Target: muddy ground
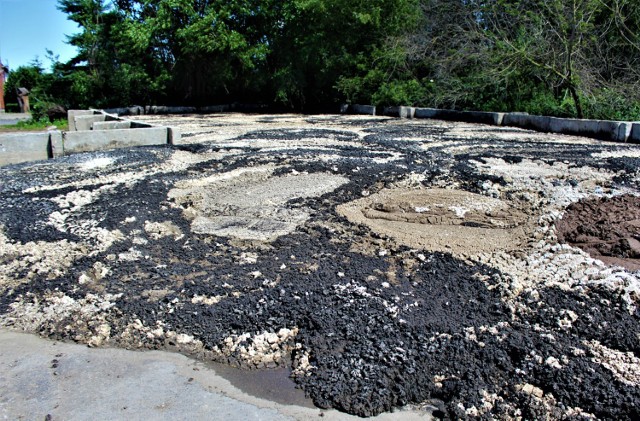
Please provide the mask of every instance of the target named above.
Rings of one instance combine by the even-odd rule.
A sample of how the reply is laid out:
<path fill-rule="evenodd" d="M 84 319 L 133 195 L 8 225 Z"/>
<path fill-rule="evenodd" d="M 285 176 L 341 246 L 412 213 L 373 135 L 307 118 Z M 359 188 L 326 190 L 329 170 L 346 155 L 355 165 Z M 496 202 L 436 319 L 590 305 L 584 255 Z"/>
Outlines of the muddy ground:
<path fill-rule="evenodd" d="M 95 346 L 171 350 L 248 369 L 291 368 L 294 379 L 316 405 L 366 417 L 409 404 L 443 418 L 556 418 L 640 419 L 640 348 L 638 200 L 640 151 L 637 146 L 479 125 L 376 117 L 224 114 L 144 118 L 182 128 L 181 145 L 81 154 L 46 162 L 0 168 L 0 325 Z"/>

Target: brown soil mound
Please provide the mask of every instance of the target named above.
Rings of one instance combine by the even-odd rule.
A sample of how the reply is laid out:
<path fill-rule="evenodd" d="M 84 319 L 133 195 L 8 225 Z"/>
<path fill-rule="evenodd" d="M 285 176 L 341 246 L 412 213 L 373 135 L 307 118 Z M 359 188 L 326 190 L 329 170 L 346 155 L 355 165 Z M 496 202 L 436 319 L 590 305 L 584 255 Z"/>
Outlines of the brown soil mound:
<path fill-rule="evenodd" d="M 562 218 L 556 223 L 558 240 L 580 248 L 589 253 L 592 257 L 597 258 L 608 264 L 620 265 L 631 270 L 640 270 L 640 197 L 629 195 L 622 195 L 610 198 L 596 198 L 583 200 L 569 206 Z"/>
<path fill-rule="evenodd" d="M 354 223 L 362 223 L 377 233 L 387 235 L 402 244 L 431 251 L 439 251 L 470 255 L 501 250 L 511 251 L 519 249 L 526 243 L 531 231 L 528 216 L 508 202 L 460 190 L 446 189 L 428 189 L 424 190 L 402 189 L 390 189 L 337 207 L 338 212 Z"/>

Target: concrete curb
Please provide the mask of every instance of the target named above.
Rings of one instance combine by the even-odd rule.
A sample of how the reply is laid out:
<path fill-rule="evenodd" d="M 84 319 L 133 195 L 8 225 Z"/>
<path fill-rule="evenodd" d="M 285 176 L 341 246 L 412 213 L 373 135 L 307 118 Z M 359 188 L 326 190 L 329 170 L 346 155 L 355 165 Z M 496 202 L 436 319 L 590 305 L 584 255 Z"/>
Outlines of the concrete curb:
<path fill-rule="evenodd" d="M 414 118 L 416 110 L 414 107 L 400 106 L 393 106 L 391 107 L 384 107 L 383 111 L 383 115 L 401 118 Z"/>
<path fill-rule="evenodd" d="M 503 113 L 490 112 L 472 111 L 461 111 L 426 108 L 415 108 L 415 118 L 425 118 L 474 123 L 493 125 L 502 125 L 505 114 Z"/>
<path fill-rule="evenodd" d="M 353 104 L 348 107 L 348 112 L 352 114 L 370 115 L 375 116 L 376 114 L 376 107 L 371 105 L 367 105 Z"/>

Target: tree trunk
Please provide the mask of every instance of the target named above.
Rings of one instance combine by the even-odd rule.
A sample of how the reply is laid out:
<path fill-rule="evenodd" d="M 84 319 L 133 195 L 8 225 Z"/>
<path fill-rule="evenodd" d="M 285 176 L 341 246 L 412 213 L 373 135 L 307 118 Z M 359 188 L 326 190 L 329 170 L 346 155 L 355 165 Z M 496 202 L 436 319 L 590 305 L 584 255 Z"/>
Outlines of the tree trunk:
<path fill-rule="evenodd" d="M 581 101 L 578 94 L 576 89 L 573 83 L 569 83 L 568 88 L 572 97 L 576 110 L 577 118 L 581 119 L 585 117 L 584 116 Z"/>

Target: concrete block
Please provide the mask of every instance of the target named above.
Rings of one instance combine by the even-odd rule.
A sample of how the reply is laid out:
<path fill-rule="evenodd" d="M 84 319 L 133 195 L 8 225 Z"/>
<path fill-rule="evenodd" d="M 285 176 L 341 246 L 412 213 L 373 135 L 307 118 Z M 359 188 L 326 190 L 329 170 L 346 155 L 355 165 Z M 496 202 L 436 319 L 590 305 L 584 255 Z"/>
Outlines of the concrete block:
<path fill-rule="evenodd" d="M 505 114 L 501 113 L 477 111 L 463 111 L 428 108 L 416 108 L 414 114 L 416 118 L 425 118 L 474 123 L 492 125 L 502 125 Z"/>
<path fill-rule="evenodd" d="M 133 120 L 129 121 L 130 124 L 130 128 L 134 129 L 145 128 L 155 127 L 159 127 L 160 126 L 155 126 L 152 124 L 146 122 L 134 121 Z"/>
<path fill-rule="evenodd" d="M 51 153 L 51 158 L 55 158 L 59 157 L 64 156 L 64 149 L 62 131 L 49 131 L 49 138 Z"/>
<path fill-rule="evenodd" d="M 198 110 L 194 107 L 169 106 L 168 106 L 151 106 L 149 112 L 151 114 L 181 114 L 194 113 Z"/>
<path fill-rule="evenodd" d="M 83 116 L 94 115 L 94 111 L 92 110 L 68 110 L 67 115 L 68 113 L 68 119 L 69 131 L 73 131 L 77 130 L 76 126 L 75 119 L 78 116 Z"/>
<path fill-rule="evenodd" d="M 503 116 L 502 125 L 505 126 L 511 126 L 544 132 L 551 132 L 551 117 L 530 115 L 526 113 L 508 113 Z"/>
<path fill-rule="evenodd" d="M 181 139 L 181 132 L 179 128 L 175 127 L 167 127 L 167 143 L 173 145 L 180 143 Z"/>
<path fill-rule="evenodd" d="M 640 143 L 640 122 L 635 122 L 633 123 L 629 123 L 632 127 L 630 135 L 628 139 L 629 142 L 634 143 Z"/>
<path fill-rule="evenodd" d="M 551 132 L 594 138 L 602 140 L 627 142 L 628 137 L 628 130 L 627 123 L 615 121 L 601 120 L 569 119 L 563 118 L 550 118 Z"/>
<path fill-rule="evenodd" d="M 414 117 L 417 118 L 433 119 L 436 118 L 437 113 L 439 110 L 438 109 L 430 108 L 416 108 L 414 113 Z"/>
<path fill-rule="evenodd" d="M 221 105 L 216 105 L 204 106 L 199 108 L 199 111 L 205 113 L 215 113 L 226 112 L 230 110 L 231 106 L 228 104 L 223 104 Z"/>
<path fill-rule="evenodd" d="M 168 129 L 165 127 L 152 127 L 141 129 L 121 129 L 81 132 L 67 132 L 63 134 L 65 154 L 132 147 L 140 146 L 159 145 L 166 145 L 168 141 Z"/>
<path fill-rule="evenodd" d="M 340 104 L 339 109 L 339 113 L 341 114 L 345 114 L 349 112 L 350 106 L 349 104 Z"/>
<path fill-rule="evenodd" d="M 110 108 L 101 110 L 105 113 L 120 116 L 125 115 L 129 115 L 129 108 Z"/>
<path fill-rule="evenodd" d="M 46 132 L 41 133 L 12 133 L 0 134 L 0 166 L 19 163 L 49 159 L 49 141 L 50 135 Z"/>
<path fill-rule="evenodd" d="M 376 107 L 371 105 L 367 105 L 353 104 L 351 107 L 351 112 L 354 114 L 371 115 L 375 116 L 376 114 Z"/>
<path fill-rule="evenodd" d="M 132 115 L 135 116 L 140 115 L 144 115 L 145 111 L 145 108 L 140 106 L 134 106 L 128 108 L 128 115 Z"/>
<path fill-rule="evenodd" d="M 105 130 L 122 129 L 126 129 L 131 128 L 131 121 L 125 121 L 115 121 L 93 122 L 93 130 Z"/>
<path fill-rule="evenodd" d="M 95 122 L 106 121 L 106 114 L 99 114 L 97 115 L 83 115 L 74 117 L 75 123 L 75 127 L 77 131 L 85 131 L 92 130 L 93 124 Z"/>
<path fill-rule="evenodd" d="M 393 106 L 389 107 L 385 107 L 383 110 L 383 115 L 390 116 L 402 118 L 414 118 L 416 108 L 413 107 L 401 106 Z"/>
<path fill-rule="evenodd" d="M 630 138 L 632 130 L 633 124 L 634 123 L 628 122 L 620 122 L 620 124 L 617 132 L 615 137 L 615 141 L 620 142 L 628 142 Z"/>

